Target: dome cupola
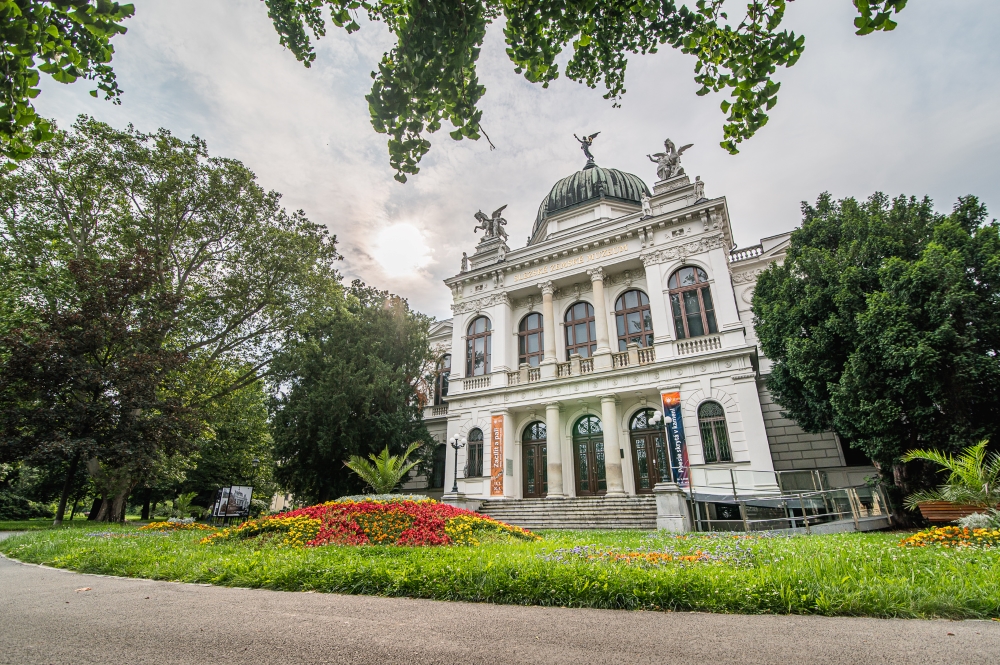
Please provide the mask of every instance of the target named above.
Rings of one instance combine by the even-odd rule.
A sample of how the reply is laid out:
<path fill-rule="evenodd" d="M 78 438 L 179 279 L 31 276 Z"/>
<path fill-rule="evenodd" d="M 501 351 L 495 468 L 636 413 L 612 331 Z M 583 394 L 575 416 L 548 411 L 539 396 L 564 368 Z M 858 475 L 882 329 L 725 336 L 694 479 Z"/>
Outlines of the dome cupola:
<path fill-rule="evenodd" d="M 544 239 L 547 218 L 559 212 L 571 209 L 596 200 L 605 199 L 641 205 L 642 194 L 649 196 L 649 191 L 642 179 L 635 175 L 611 168 L 603 168 L 590 161 L 585 168 L 558 181 L 552 188 L 540 205 L 528 244 L 534 244 Z"/>

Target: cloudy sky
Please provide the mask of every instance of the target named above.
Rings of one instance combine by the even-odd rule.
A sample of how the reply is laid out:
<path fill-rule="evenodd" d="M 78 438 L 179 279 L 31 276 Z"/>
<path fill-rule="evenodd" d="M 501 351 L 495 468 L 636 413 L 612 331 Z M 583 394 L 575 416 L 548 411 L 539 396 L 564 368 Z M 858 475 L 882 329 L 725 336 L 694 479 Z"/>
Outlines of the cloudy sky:
<path fill-rule="evenodd" d="M 1000 210 L 1000 56 L 1000 4 L 994 0 L 966 0 L 960 3 L 910 2 L 893 33 L 855 37 L 852 26 L 853 6 L 848 0 L 800 0 L 789 6 L 785 25 L 806 37 L 806 50 L 798 65 L 777 75 L 783 86 L 769 123 L 733 157 L 717 146 L 722 136 L 721 96 L 695 97 L 691 58 L 669 50 L 630 60 L 622 108 L 615 108 L 596 91 L 561 78 L 546 90 L 517 76 L 505 54 L 501 26 L 491 26 L 478 69 L 486 89 L 483 124 L 498 149 L 491 151 L 485 140 L 456 142 L 440 131 L 418 174 L 404 185 L 393 181 L 383 137 L 371 130 L 365 98 L 371 84 L 370 72 L 393 41 L 380 24 L 367 24 L 352 36 L 333 28 L 318 44 L 317 62 L 308 70 L 282 49 L 262 3 L 254 0 L 136 0 L 136 17 L 127 22 L 128 34 L 115 38 L 115 68 L 125 93 L 121 107 L 87 96 L 87 82 L 66 86 L 46 80 L 37 107 L 65 127 L 84 112 L 120 127 L 130 123 L 147 132 L 162 126 L 179 135 L 204 137 L 211 153 L 240 159 L 256 173 L 263 187 L 283 193 L 285 205 L 327 225 L 340 241 L 343 273 L 406 296 L 414 307 L 440 318 L 449 317 L 450 293 L 440 281 L 458 271 L 461 253 L 475 247 L 472 214 L 480 208 L 488 212 L 505 203 L 512 248 L 524 245 L 539 203 L 554 182 L 585 163 L 572 134 L 602 132 L 592 148 L 599 164 L 636 173 L 652 184 L 656 168 L 645 158 L 668 138 L 696 145 L 684 155 L 687 172 L 705 179 L 707 196 L 727 196 L 737 243 L 744 246 L 798 225 L 800 203 L 828 190 L 836 197 L 866 197 L 875 191 L 932 196 L 939 210 L 948 210 L 960 194 L 980 195 L 995 216 Z"/>

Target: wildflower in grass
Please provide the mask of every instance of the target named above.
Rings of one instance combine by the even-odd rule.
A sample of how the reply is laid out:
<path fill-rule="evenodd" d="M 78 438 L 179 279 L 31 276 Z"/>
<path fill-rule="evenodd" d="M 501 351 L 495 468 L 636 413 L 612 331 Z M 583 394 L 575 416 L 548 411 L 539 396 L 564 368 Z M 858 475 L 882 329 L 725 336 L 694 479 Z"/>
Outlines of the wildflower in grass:
<path fill-rule="evenodd" d="M 157 531 L 166 532 L 190 530 L 211 531 L 216 531 L 215 527 L 209 525 L 191 522 L 169 521 L 161 521 L 159 522 L 152 522 L 139 528 L 138 531 Z"/>

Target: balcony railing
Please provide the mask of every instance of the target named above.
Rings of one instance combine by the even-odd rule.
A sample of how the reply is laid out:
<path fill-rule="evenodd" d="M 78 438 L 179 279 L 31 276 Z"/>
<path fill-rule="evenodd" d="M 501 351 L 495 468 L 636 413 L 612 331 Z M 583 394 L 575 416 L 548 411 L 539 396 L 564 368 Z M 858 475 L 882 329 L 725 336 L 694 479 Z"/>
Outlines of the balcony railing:
<path fill-rule="evenodd" d="M 571 376 L 571 364 L 569 361 L 564 363 L 558 363 L 557 368 L 557 376 L 561 378 Z"/>
<path fill-rule="evenodd" d="M 536 367 L 532 368 L 529 368 L 527 374 L 529 383 L 539 381 L 541 378 L 541 369 Z"/>
<path fill-rule="evenodd" d="M 677 355 L 687 355 L 706 352 L 723 348 L 722 347 L 721 337 L 717 336 L 712 336 L 708 337 L 700 337 L 687 340 L 680 340 L 674 343 Z"/>
<path fill-rule="evenodd" d="M 447 402 L 442 404 L 433 406 L 431 412 L 431 416 L 442 416 L 448 414 L 448 406 Z"/>
<path fill-rule="evenodd" d="M 594 363 L 593 358 L 587 358 L 585 359 L 581 359 L 581 374 L 588 374 L 594 372 Z"/>
<path fill-rule="evenodd" d="M 729 259 L 731 263 L 761 256 L 763 253 L 762 245 L 758 244 L 758 245 L 740 249 L 733 250 L 730 254 L 730 258 Z"/>
<path fill-rule="evenodd" d="M 638 364 L 643 365 L 650 364 L 655 362 L 655 350 L 652 346 L 648 348 L 638 348 Z"/>
<path fill-rule="evenodd" d="M 511 386 L 520 385 L 520 374 L 517 370 L 512 372 L 507 372 L 507 385 Z"/>
<path fill-rule="evenodd" d="M 490 387 L 491 381 L 491 375 L 485 375 L 477 377 L 463 379 L 463 390 L 466 391 L 477 390 Z"/>
<path fill-rule="evenodd" d="M 627 351 L 626 352 L 612 353 L 612 368 L 618 368 L 627 367 L 629 364 L 629 355 Z"/>

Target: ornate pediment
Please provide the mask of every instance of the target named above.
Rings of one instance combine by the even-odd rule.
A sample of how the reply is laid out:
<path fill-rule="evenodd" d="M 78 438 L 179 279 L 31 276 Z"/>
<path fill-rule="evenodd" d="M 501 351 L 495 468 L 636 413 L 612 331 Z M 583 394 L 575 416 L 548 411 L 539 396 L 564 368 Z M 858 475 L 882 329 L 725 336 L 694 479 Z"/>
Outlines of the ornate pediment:
<path fill-rule="evenodd" d="M 451 307 L 453 314 L 460 314 L 470 312 L 477 312 L 496 305 L 505 305 L 510 306 L 511 302 L 506 292 L 495 293 L 476 299 L 453 303 Z"/>
<path fill-rule="evenodd" d="M 664 248 L 644 254 L 640 257 L 644 266 L 659 264 L 707 252 L 713 249 L 725 247 L 726 243 L 722 233 L 679 245 Z"/>

